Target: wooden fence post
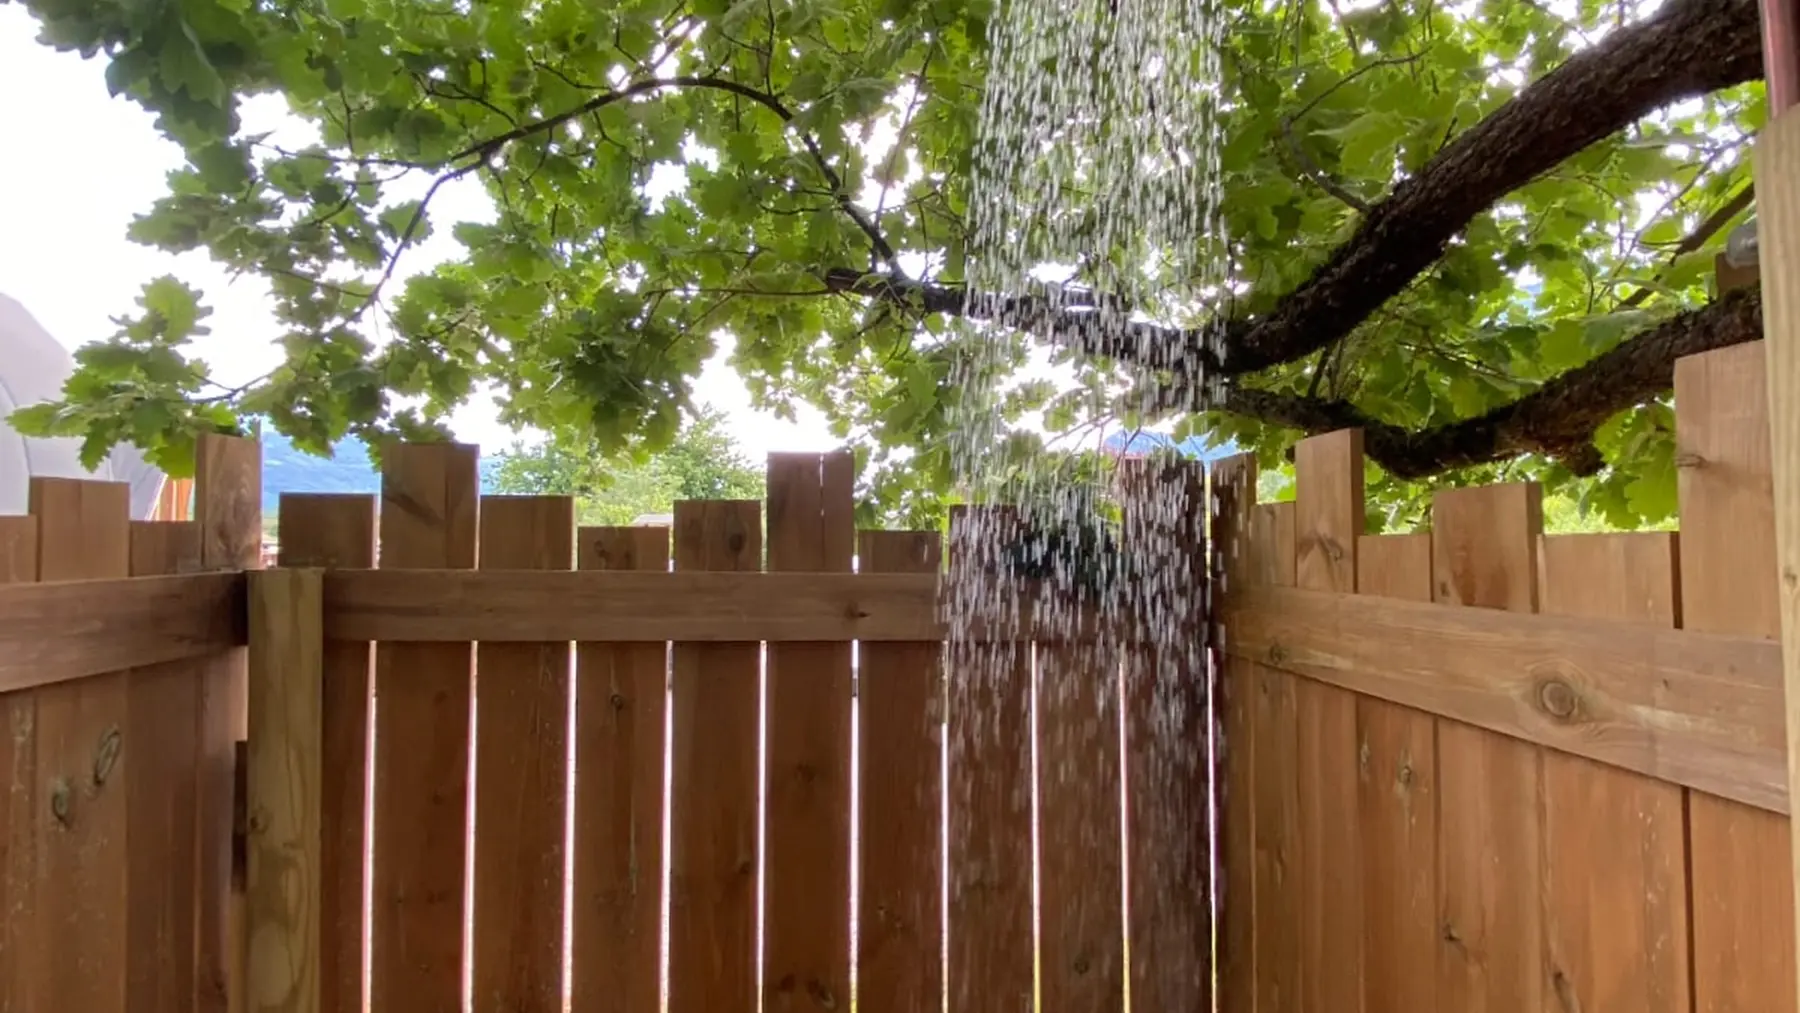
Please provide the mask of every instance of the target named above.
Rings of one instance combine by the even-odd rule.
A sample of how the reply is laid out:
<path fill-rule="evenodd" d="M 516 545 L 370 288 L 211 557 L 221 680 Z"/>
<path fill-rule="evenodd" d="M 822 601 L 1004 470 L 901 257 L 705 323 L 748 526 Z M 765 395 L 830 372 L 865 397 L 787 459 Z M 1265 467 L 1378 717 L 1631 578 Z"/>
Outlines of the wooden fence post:
<path fill-rule="evenodd" d="M 1784 653 L 1790 793 L 1800 780 L 1800 640 L 1800 107 L 1779 112 L 1765 128 L 1755 153 L 1760 252 L 1777 548 L 1779 605 Z M 1795 846 L 1796 884 L 1800 884 L 1800 845 Z M 1800 921 L 1800 891 L 1796 894 L 1796 919 Z"/>
<path fill-rule="evenodd" d="M 249 677 L 248 682 L 246 930 L 249 937 L 244 1008 L 255 1013 L 318 1013 L 320 996 L 321 814 L 323 662 L 322 571 L 315 569 L 276 569 L 249 574 Z"/>

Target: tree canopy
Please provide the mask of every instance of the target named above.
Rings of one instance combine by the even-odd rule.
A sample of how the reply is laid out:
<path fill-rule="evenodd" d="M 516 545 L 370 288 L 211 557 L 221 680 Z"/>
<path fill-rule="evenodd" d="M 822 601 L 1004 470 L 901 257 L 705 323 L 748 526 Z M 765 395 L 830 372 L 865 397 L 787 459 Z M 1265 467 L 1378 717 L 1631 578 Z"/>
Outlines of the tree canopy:
<path fill-rule="evenodd" d="M 645 514 L 669 513 L 677 500 L 736 499 L 764 499 L 765 472 L 745 455 L 727 430 L 727 418 L 715 409 L 703 408 L 688 421 L 665 448 L 648 455 L 602 455 L 575 441 L 568 433 L 554 433 L 545 441 L 532 446 L 517 444 L 501 454 L 494 475 L 495 490 L 507 494 L 576 496 L 581 524 L 628 525 Z"/>
<path fill-rule="evenodd" d="M 127 5 L 27 0 L 49 45 L 107 59 L 108 86 L 151 111 L 188 158 L 130 238 L 169 251 L 205 250 L 232 269 L 268 280 L 284 335 L 285 364 L 244 388 L 220 389 L 182 347 L 204 324 L 203 295 L 171 277 L 151 281 L 118 335 L 83 348 L 65 402 L 22 413 L 20 427 L 85 435 L 94 454 L 123 438 L 181 472 L 195 432 L 261 413 L 303 446 L 320 449 L 346 433 L 425 435 L 480 382 L 499 387 L 505 421 L 535 425 L 606 450 L 664 445 L 676 436 L 694 377 L 726 333 L 754 400 L 781 413 L 809 403 L 861 449 L 865 494 L 885 511 L 928 510 L 950 481 L 944 441 L 956 318 L 1001 304 L 964 300 L 971 179 L 993 0 L 538 0 L 205 0 Z M 1022 291 L 1005 306 L 1034 315 L 1060 360 L 1088 380 L 1179 342 L 1225 386 L 1220 403 L 1165 403 L 1152 418 L 1232 438 L 1274 465 L 1299 433 L 1364 426 L 1374 507 L 1400 519 L 1417 512 L 1423 482 L 1535 476 L 1625 526 L 1664 519 L 1674 508 L 1670 382 L 1674 357 L 1761 336 L 1757 291 L 1713 292 L 1711 259 L 1750 207 L 1748 143 L 1764 117 L 1756 0 L 1393 0 L 1372 4 L 1208 0 L 1224 23 L 1219 115 L 1231 300 L 1206 319 L 1151 319 L 1099 330 L 1065 314 L 1097 297 L 1080 269 L 1054 300 Z M 291 151 L 242 129 L 239 103 L 272 92 L 318 130 L 318 143 Z M 1055 429 L 1093 421 L 1093 401 L 1029 382 L 1012 390 L 1001 409 Z M 431 203 L 444 185 L 474 178 L 495 203 L 491 223 L 442 221 Z M 464 255 L 397 284 L 395 271 L 426 234 L 451 229 Z M 1204 350 L 1201 333 L 1223 333 L 1221 350 Z"/>

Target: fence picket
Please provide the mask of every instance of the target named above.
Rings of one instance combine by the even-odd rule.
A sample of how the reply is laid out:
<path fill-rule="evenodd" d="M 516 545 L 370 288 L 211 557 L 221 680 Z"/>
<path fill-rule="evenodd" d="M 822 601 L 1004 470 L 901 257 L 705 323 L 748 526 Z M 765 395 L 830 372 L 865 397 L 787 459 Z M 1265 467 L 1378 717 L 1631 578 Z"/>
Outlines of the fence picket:
<path fill-rule="evenodd" d="M 1256 933 L 1254 720 L 1255 677 L 1249 666 L 1226 652 L 1231 631 L 1216 623 L 1210 633 L 1217 673 L 1220 730 L 1217 787 L 1220 794 L 1219 827 L 1219 936 L 1217 944 L 1219 1009 L 1254 1012 L 1259 947 Z M 1254 454 L 1239 454 L 1213 463 L 1209 484 L 1217 509 L 1212 519 L 1210 534 L 1214 578 L 1223 582 L 1213 588 L 1208 602 L 1216 608 L 1226 594 L 1241 589 L 1250 578 L 1255 553 L 1249 519 L 1255 508 L 1257 474 Z"/>
<path fill-rule="evenodd" d="M 755 1009 L 759 969 L 756 964 L 759 793 L 758 724 L 763 699 L 757 643 L 675 643 L 673 650 L 673 741 L 669 996 L 668 1013 L 705 1013 Z M 675 504 L 674 551 L 677 570 L 759 570 L 763 551 L 760 505 L 753 501 L 688 501 Z"/>
<path fill-rule="evenodd" d="M 1255 1013 L 1298 1013 L 1303 1007 L 1301 882 L 1296 677 L 1273 667 L 1245 662 L 1243 674 L 1253 681 L 1251 741 L 1254 752 L 1254 798 L 1256 941 Z M 1291 586 L 1295 578 L 1294 503 L 1259 504 L 1252 514 L 1252 583 Z"/>
<path fill-rule="evenodd" d="M 866 1013 L 908 1013 L 941 1008 L 943 987 L 941 890 L 944 874 L 942 841 L 943 680 L 942 643 L 862 643 L 859 669 L 861 866 L 858 945 L 859 1009 Z M 936 532 L 867 531 L 860 533 L 859 555 L 862 572 L 937 573 L 941 567 L 941 539 Z"/>
<path fill-rule="evenodd" d="M 474 806 L 471 986 L 474 1009 L 524 1013 L 562 1013 L 564 996 L 563 963 L 569 749 L 570 648 L 567 642 L 535 644 L 489 643 L 477 645 L 474 693 Z M 574 501 L 562 496 L 500 496 L 481 500 L 479 567 L 491 569 L 568 570 L 573 565 Z"/>
<path fill-rule="evenodd" d="M 363 1013 L 365 994 L 364 944 L 368 936 L 368 913 L 365 908 L 367 866 L 372 653 L 370 642 L 333 640 L 324 643 L 322 657 L 320 809 L 320 1013 Z M 375 562 L 376 498 L 369 494 L 283 494 L 278 505 L 279 566 L 371 568 Z"/>
<path fill-rule="evenodd" d="M 660 982 L 665 861 L 665 756 L 669 678 L 667 645 L 581 643 L 577 644 L 573 884 L 570 997 L 572 1013 L 657 1013 L 662 995 Z M 579 530 L 577 566 L 582 569 L 668 571 L 671 556 L 668 527 L 587 527 Z"/>
<path fill-rule="evenodd" d="M 35 869 L 31 815 L 35 810 L 36 760 L 35 718 L 37 690 L 0 694 L 0 778 L 0 860 L 0 1012 L 21 1013 L 31 1007 L 19 956 L 28 949 L 32 924 L 32 903 Z M 32 516 L 0 516 L 0 584 L 36 582 L 37 575 L 37 519 Z"/>
<path fill-rule="evenodd" d="M 849 643 L 775 643 L 768 645 L 766 830 L 765 1007 L 771 1013 L 826 1012 L 849 1005 L 850 910 L 851 654 Z M 769 571 L 849 572 L 854 548 L 852 471 L 849 453 L 820 454 L 769 454 L 767 476 Z"/>
<path fill-rule="evenodd" d="M 1679 504 L 1683 525 L 1680 540 L 1681 625 L 1690 630 L 1778 638 L 1779 624 L 1768 405 L 1763 343 L 1756 342 L 1678 360 L 1674 374 Z M 1700 1013 L 1794 1013 L 1796 982 L 1790 824 L 1787 818 L 1698 791 L 1689 793 L 1694 991 Z"/>
<path fill-rule="evenodd" d="M 380 643 L 376 649 L 373 813 L 373 841 L 370 993 L 372 1008 L 383 1013 L 433 1013 L 460 1008 L 463 992 L 466 851 L 470 716 L 471 644 Z M 474 447 L 451 444 L 391 444 L 384 447 L 378 566 L 468 569 L 475 565 L 478 509 L 477 453 Z"/>

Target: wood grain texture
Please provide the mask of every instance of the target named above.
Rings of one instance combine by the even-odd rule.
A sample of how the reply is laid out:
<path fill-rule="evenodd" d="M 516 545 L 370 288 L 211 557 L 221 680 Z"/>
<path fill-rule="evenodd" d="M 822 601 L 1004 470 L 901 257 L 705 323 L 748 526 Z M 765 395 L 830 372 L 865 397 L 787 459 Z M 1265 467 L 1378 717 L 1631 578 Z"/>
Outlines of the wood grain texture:
<path fill-rule="evenodd" d="M 31 980 L 26 992 L 36 1003 L 99 1013 L 125 1009 L 128 977 L 128 784 L 133 744 L 122 737 L 129 723 L 129 682 L 122 672 L 44 687 L 36 691 L 36 765 L 40 789 L 30 820 L 33 827 L 36 884 L 30 949 L 17 971 Z M 128 577 L 130 567 L 128 496 L 124 484 L 33 477 L 30 487 L 31 512 L 39 519 L 39 579 L 70 581 Z"/>
<path fill-rule="evenodd" d="M 196 923 L 198 902 L 198 744 L 194 731 L 201 716 L 202 680 L 210 665 L 204 659 L 137 668 L 127 674 L 129 718 L 122 738 L 131 745 L 125 782 L 128 849 L 127 1008 L 158 1013 L 189 1013 L 197 1003 Z M 130 532 L 130 573 L 137 578 L 191 569 L 198 564 L 199 530 L 194 523 L 132 522 Z"/>
<path fill-rule="evenodd" d="M 364 944 L 368 936 L 365 890 L 367 883 L 369 752 L 373 652 L 369 642 L 327 641 L 321 650 L 320 890 L 320 1013 L 362 1013 L 364 1006 Z M 283 494 L 279 504 L 279 564 L 284 567 L 367 567 L 373 565 L 375 552 L 376 497 L 356 494 Z"/>
<path fill-rule="evenodd" d="M 242 919 L 246 908 L 240 867 L 234 855 L 238 749 L 247 732 L 247 654 L 242 648 L 218 655 L 208 667 L 201 689 L 201 716 L 197 733 L 200 764 L 198 791 L 199 878 L 202 901 L 198 914 L 199 1013 L 241 1013 L 246 992 L 242 978 L 246 958 Z M 199 530 L 199 566 L 206 571 L 243 571 L 260 567 L 262 457 L 259 439 L 203 433 L 197 437 L 194 488 L 194 522 Z"/>
<path fill-rule="evenodd" d="M 32 929 L 35 863 L 32 821 L 36 782 L 35 691 L 17 690 L 0 693 L 0 766 L 0 1012 L 21 1013 L 31 1007 L 19 956 L 27 950 Z M 37 525 L 34 516 L 0 516 L 0 586 L 37 581 Z"/>
<path fill-rule="evenodd" d="M 1227 653 L 1281 667 L 1339 687 L 1692 787 L 1698 787 L 1775 812 L 1787 812 L 1778 646 L 1765 639 L 1659 630 L 1626 623 L 1537 616 L 1275 588 L 1254 588 L 1226 602 Z"/>
<path fill-rule="evenodd" d="M 1045 1013 L 1102 1013 L 1123 1008 L 1125 990 L 1122 846 L 1119 800 L 1120 790 L 1119 660 L 1115 652 L 1095 646 L 1040 644 L 1037 654 L 1039 933 L 1041 1008 Z M 1164 788 L 1171 795 L 1182 789 L 1176 784 Z"/>
<path fill-rule="evenodd" d="M 756 885 L 760 860 L 758 833 L 758 729 L 763 700 L 757 643 L 676 643 L 673 648 L 673 755 L 670 875 L 669 1013 L 712 1013 L 719 1010 L 752 1010 L 756 1003 Z M 675 566 L 683 570 L 756 570 L 762 559 L 760 504 L 753 501 L 677 502 L 674 516 Z"/>
<path fill-rule="evenodd" d="M 1252 705 L 1254 784 L 1256 974 L 1255 1007 L 1256 1013 L 1296 1013 L 1304 1008 L 1304 924 L 1301 862 L 1297 677 L 1271 667 L 1249 663 L 1245 672 L 1255 686 Z M 1292 524 L 1276 523 L 1253 534 L 1256 571 L 1263 579 L 1257 583 L 1290 587 L 1294 578 L 1294 539 L 1282 532 Z M 1226 626 L 1231 646 L 1242 642 L 1239 620 L 1227 617 Z M 1293 504 L 1279 504 L 1274 516 L 1292 516 Z M 1259 506 L 1253 519 L 1273 513 Z M 1246 598 L 1257 592 L 1254 587 L 1246 590 Z"/>
<path fill-rule="evenodd" d="M 0 692 L 75 680 L 142 665 L 203 658 L 245 643 L 242 609 L 244 582 L 241 573 L 212 573 L 190 575 L 68 581 L 42 585 L 18 584 L 0 587 Z M 129 567 L 129 549 L 122 558 Z"/>
<path fill-rule="evenodd" d="M 1554 750 L 1543 752 L 1545 934 L 1551 995 L 1562 1008 L 1583 1010 L 1624 1009 L 1674 1013 L 1689 1009 L 1687 863 L 1684 792 L 1680 787 Z M 1544 537 L 1540 550 L 1540 604 L 1543 612 L 1583 618 L 1607 618 L 1673 628 L 1677 598 L 1675 536 L 1663 533 Z"/>
<path fill-rule="evenodd" d="M 320 1010 L 322 862 L 321 813 L 323 757 L 322 573 L 315 569 L 280 569 L 256 573 L 251 577 L 246 794 L 246 882 L 248 951 L 245 1008 L 254 1013 L 316 1013 Z"/>
<path fill-rule="evenodd" d="M 1302 1007 L 1314 1013 L 1359 1013 L 1362 996 L 1362 883 L 1357 814 L 1359 745 L 1356 728 L 1356 698 L 1352 693 L 1312 680 L 1301 680 L 1295 687 L 1299 808 L 1299 877 L 1302 893 Z M 1296 446 L 1296 586 L 1306 590 L 1355 592 L 1358 547 L 1364 524 L 1362 431 L 1345 430 L 1303 440 Z"/>
<path fill-rule="evenodd" d="M 1357 773 L 1357 816 L 1362 882 L 1363 1006 L 1366 1013 L 1406 1013 L 1437 1009 L 1437 972 L 1433 956 L 1441 944 L 1438 914 L 1438 811 L 1437 718 L 1372 696 L 1358 696 L 1356 701 Z M 1431 535 L 1361 536 L 1357 555 L 1359 595 L 1429 602 L 1432 595 Z"/>
<path fill-rule="evenodd" d="M 664 814 L 666 724 L 668 714 L 669 658 L 667 646 L 660 643 L 579 643 L 577 653 L 575 793 L 574 797 L 572 951 L 570 988 L 572 1013 L 656 1013 L 659 1009 L 665 859 Z M 579 530 L 577 566 L 584 569 L 668 571 L 671 535 L 667 527 L 592 527 Z"/>
<path fill-rule="evenodd" d="M 1677 466 L 1682 527 L 1679 550 L 1682 625 L 1690 630 L 1765 638 L 1771 648 L 1780 631 L 1767 391 L 1763 342 L 1680 359 L 1675 372 Z M 1789 820 L 1726 799 L 1714 788 L 1689 793 L 1689 834 L 1694 996 L 1697 1013 L 1792 1013 L 1795 1008 L 1795 932 Z M 1785 748 L 1785 710 L 1778 695 L 1763 713 L 1784 715 L 1781 745 Z M 1786 783 L 1784 758 L 1778 782 Z"/>
<path fill-rule="evenodd" d="M 1800 784 L 1800 184 L 1800 113 L 1791 108 L 1777 113 L 1765 127 L 1754 151 L 1754 169 L 1757 188 L 1760 275 L 1764 313 L 1767 403 L 1769 407 L 1771 440 L 1771 505 L 1774 511 L 1777 583 L 1775 601 L 1784 651 L 1790 784 Z M 1800 884 L 1800 841 L 1794 841 L 1789 878 Z M 1796 961 L 1790 944 L 1790 961 Z"/>
<path fill-rule="evenodd" d="M 565 908 L 566 849 L 571 673 L 570 645 L 565 641 L 541 644 L 479 644 L 476 653 L 474 779 L 472 993 L 475 1008 L 507 1010 L 511 1013 L 561 1013 L 564 1004 L 562 912 Z M 479 567 L 497 570 L 565 570 L 574 564 L 574 499 L 560 496 L 492 496 L 481 500 Z"/>
<path fill-rule="evenodd" d="M 1541 769 L 1540 746 L 1456 721 L 1443 721 L 1438 728 L 1439 839 L 1439 898 L 1443 924 L 1438 956 L 1440 1007 L 1478 1013 L 1502 1013 L 1539 1008 L 1544 1000 L 1543 929 L 1540 899 L 1543 879 Z M 1449 490 L 1434 497 L 1432 516 L 1434 598 L 1440 603 L 1523 612 L 1536 611 L 1536 550 L 1541 531 L 1541 491 L 1530 484 Z"/>
<path fill-rule="evenodd" d="M 381 643 L 376 645 L 372 897 L 370 990 L 372 1008 L 385 1011 L 434 1011 L 458 1008 L 462 991 L 470 716 L 471 646 L 467 643 Z M 453 444 L 389 444 L 382 451 L 379 564 L 457 570 L 473 567 L 476 555 L 478 492 L 475 448 Z"/>
<path fill-rule="evenodd" d="M 1290 587 L 1296 583 L 1296 505 L 1292 501 L 1255 505 L 1250 512 L 1251 534 L 1250 584 Z"/>
<path fill-rule="evenodd" d="M 1251 667 L 1226 653 L 1236 631 L 1219 619 L 1223 609 L 1214 612 L 1210 641 L 1218 674 L 1220 827 L 1218 888 L 1219 934 L 1217 946 L 1219 1005 L 1223 1010 L 1253 1010 L 1257 961 L 1255 873 L 1253 699 L 1256 687 Z M 1209 480 L 1215 504 L 1210 539 L 1214 555 L 1215 605 L 1243 592 L 1252 577 L 1253 548 L 1249 523 L 1256 496 L 1256 468 L 1253 454 L 1241 454 L 1214 462 Z"/>
<path fill-rule="evenodd" d="M 1031 769 L 1033 663 L 1029 644 L 951 641 L 948 654 L 948 869 L 949 885 L 947 989 L 950 1009 L 970 1013 L 1015 1013 L 1033 1002 L 1035 941 L 1032 913 L 1032 879 L 1035 857 L 1032 844 Z M 974 509 L 952 510 L 950 547 L 954 569 L 972 531 L 1004 539 L 1014 515 L 998 509 L 995 518 L 976 518 Z"/>
<path fill-rule="evenodd" d="M 942 643 L 926 641 L 914 643 L 874 643 L 861 645 L 859 684 L 861 806 L 860 927 L 858 938 L 859 1008 L 867 1013 L 905 1013 L 941 1007 L 943 985 L 941 960 L 943 859 L 942 840 L 943 684 Z M 862 531 L 858 551 L 862 572 L 937 574 L 942 564 L 941 538 L 936 532 Z"/>
<path fill-rule="evenodd" d="M 764 1008 L 771 1013 L 826 1013 L 850 1002 L 851 657 L 849 643 L 788 643 L 767 647 L 768 669 Z M 829 454 L 769 454 L 767 470 L 769 570 L 791 572 L 850 572 L 854 545 L 853 469 L 848 451 Z"/>

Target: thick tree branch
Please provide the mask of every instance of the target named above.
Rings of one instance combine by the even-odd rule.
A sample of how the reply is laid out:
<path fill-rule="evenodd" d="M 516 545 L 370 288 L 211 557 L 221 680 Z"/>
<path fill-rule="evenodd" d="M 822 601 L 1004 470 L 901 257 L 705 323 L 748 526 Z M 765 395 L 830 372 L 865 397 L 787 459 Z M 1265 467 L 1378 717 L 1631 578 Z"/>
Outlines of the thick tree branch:
<path fill-rule="evenodd" d="M 1674 0 L 1651 19 L 1613 32 L 1598 44 L 1576 54 L 1445 147 L 1415 176 L 1405 180 L 1363 217 L 1356 232 L 1306 282 L 1282 299 L 1271 312 L 1236 329 L 1220 367 L 1230 375 L 1243 375 L 1304 357 L 1348 333 L 1440 258 L 1450 240 L 1498 199 L 1586 148 L 1661 107 L 1760 77 L 1761 69 L 1757 0 Z"/>
<path fill-rule="evenodd" d="M 1559 459 L 1577 475 L 1592 475 L 1605 464 L 1592 442 L 1594 432 L 1612 416 L 1670 390 L 1677 358 L 1762 338 L 1760 289 L 1733 290 L 1705 307 L 1679 314 L 1633 337 L 1586 364 L 1549 380 L 1532 393 L 1480 416 L 1416 432 L 1374 419 L 1347 401 L 1314 399 L 1238 386 L 1228 389 L 1222 410 L 1315 434 L 1348 428 L 1363 428 L 1366 455 L 1398 478 L 1419 479 L 1457 468 L 1495 462 L 1529 452 Z"/>

